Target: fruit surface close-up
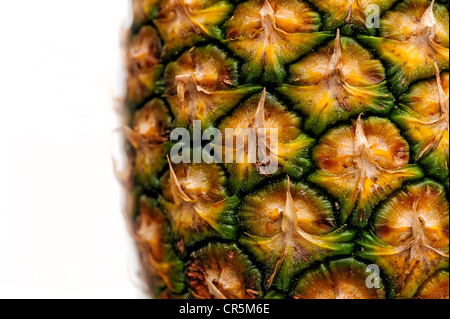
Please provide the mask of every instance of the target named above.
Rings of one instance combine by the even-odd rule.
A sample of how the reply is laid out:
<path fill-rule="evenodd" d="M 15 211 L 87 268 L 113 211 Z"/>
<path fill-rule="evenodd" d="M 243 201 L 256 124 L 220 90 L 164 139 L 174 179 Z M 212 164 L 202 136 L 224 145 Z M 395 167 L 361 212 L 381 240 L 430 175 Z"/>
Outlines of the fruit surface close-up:
<path fill-rule="evenodd" d="M 132 0 L 133 20 L 123 43 L 127 76 L 122 129 L 128 166 L 119 175 L 126 193 L 125 215 L 141 260 L 141 276 L 152 298 L 245 299 L 281 298 L 292 299 L 449 299 L 449 233 L 449 1 L 399 0 Z M 264 155 L 265 161 L 253 159 L 252 150 Z M 183 136 L 183 149 L 172 152 L 181 142 L 175 137 Z"/>

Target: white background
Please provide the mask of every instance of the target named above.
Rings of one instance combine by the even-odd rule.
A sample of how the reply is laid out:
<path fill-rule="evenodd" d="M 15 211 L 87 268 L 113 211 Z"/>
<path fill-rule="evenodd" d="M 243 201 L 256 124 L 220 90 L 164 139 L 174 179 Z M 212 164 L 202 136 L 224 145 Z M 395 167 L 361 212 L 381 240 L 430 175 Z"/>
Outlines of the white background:
<path fill-rule="evenodd" d="M 0 5 L 0 274 L 0 298 L 134 298 L 142 296 L 135 277 L 136 265 L 133 247 L 128 237 L 120 211 L 121 203 L 121 191 L 112 173 L 111 157 L 111 132 L 119 123 L 113 109 L 113 97 L 120 94 L 120 84 L 123 76 L 119 41 L 121 29 L 125 26 L 129 11 L 128 0 L 19 0 L 1 0 Z"/>

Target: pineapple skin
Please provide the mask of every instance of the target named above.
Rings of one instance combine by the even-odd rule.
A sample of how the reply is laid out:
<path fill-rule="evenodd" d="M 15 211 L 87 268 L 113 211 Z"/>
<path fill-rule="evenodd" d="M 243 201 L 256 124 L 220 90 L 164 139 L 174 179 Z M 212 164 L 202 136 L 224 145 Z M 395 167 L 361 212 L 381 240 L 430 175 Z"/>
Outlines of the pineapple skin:
<path fill-rule="evenodd" d="M 127 91 L 122 111 L 124 144 L 128 165 L 118 176 L 126 195 L 124 214 L 140 256 L 142 278 L 151 297 L 167 299 L 364 299 L 409 298 L 448 299 L 449 217 L 448 213 L 449 65 L 449 1 L 407 0 L 403 1 L 383 0 L 352 1 L 347 0 L 132 0 L 133 20 L 123 42 L 127 74 Z M 206 155 L 198 145 L 183 155 L 190 163 L 180 163 L 168 157 L 175 142 L 169 138 L 174 129 L 185 129 L 192 141 L 199 125 L 204 136 L 212 127 L 221 132 L 250 128 L 278 129 L 277 152 L 269 155 L 279 163 L 276 172 L 268 172 L 262 163 L 237 163 L 232 149 L 223 148 L 219 164 Z M 382 15 L 378 27 L 373 19 L 374 12 Z M 234 161 L 223 162 L 229 153 Z"/>

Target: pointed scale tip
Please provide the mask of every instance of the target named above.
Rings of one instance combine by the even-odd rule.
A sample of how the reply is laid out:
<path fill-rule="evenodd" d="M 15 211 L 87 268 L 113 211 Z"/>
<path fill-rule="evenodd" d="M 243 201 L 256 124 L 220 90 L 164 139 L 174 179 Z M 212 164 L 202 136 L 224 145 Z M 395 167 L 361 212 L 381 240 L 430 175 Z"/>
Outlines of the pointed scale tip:
<path fill-rule="evenodd" d="M 336 70 L 337 71 L 341 72 L 343 67 L 342 55 L 342 51 L 340 41 L 340 32 L 338 28 L 334 44 L 334 50 L 328 68 L 327 74 L 330 75 L 335 74 Z"/>
<path fill-rule="evenodd" d="M 265 127 L 265 110 L 266 92 L 266 88 L 264 88 L 257 109 L 255 113 L 254 118 L 253 128 L 258 129 L 264 129 Z"/>
<path fill-rule="evenodd" d="M 183 202 L 191 202 L 192 200 L 183 190 L 179 182 L 172 165 L 169 157 L 167 154 L 167 158 L 169 165 L 170 183 L 170 187 L 172 194 L 174 198 L 175 204 L 179 204 Z"/>

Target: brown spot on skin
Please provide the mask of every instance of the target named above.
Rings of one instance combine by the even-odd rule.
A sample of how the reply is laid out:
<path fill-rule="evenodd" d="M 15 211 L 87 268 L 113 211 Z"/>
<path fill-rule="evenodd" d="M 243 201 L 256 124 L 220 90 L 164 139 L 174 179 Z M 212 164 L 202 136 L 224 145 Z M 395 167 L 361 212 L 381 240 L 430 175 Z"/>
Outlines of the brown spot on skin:
<path fill-rule="evenodd" d="M 377 229 L 378 236 L 382 238 L 388 236 L 391 231 L 391 228 L 389 226 L 385 225 L 380 225 Z"/>
<path fill-rule="evenodd" d="M 445 236 L 445 237 L 449 238 L 449 227 L 448 226 L 446 227 L 442 230 L 442 232 Z"/>
<path fill-rule="evenodd" d="M 234 29 L 235 30 L 230 30 L 227 34 L 227 38 L 231 40 L 233 40 L 237 37 L 238 31 Z"/>
<path fill-rule="evenodd" d="M 257 299 L 259 297 L 259 293 L 256 291 L 251 289 L 247 289 L 246 291 L 249 296 L 250 296 L 249 299 Z"/>
<path fill-rule="evenodd" d="M 176 243 L 176 247 L 181 254 L 184 255 L 185 253 L 185 247 L 183 239 L 181 239 Z"/>
<path fill-rule="evenodd" d="M 321 219 L 317 221 L 317 224 L 321 229 L 326 230 L 330 229 L 334 227 L 336 227 L 335 226 L 332 221 L 332 220 L 328 219 L 330 218 L 326 216 L 321 216 Z"/>
<path fill-rule="evenodd" d="M 195 292 L 195 296 L 199 298 L 208 299 L 213 299 L 213 296 L 209 292 L 206 285 L 204 284 L 205 280 L 205 270 L 200 260 L 195 259 L 189 263 L 187 273 L 188 280 L 191 287 Z"/>
<path fill-rule="evenodd" d="M 383 79 L 382 75 L 378 72 L 371 72 L 371 73 L 366 76 L 373 82 L 378 83 L 379 83 L 383 81 Z"/>
<path fill-rule="evenodd" d="M 395 151 L 393 158 L 395 164 L 401 166 L 406 165 L 408 162 L 409 158 L 409 154 L 408 150 L 404 147 L 401 147 Z"/>
<path fill-rule="evenodd" d="M 321 159 L 321 166 L 325 171 L 330 170 L 334 167 L 336 166 L 336 161 L 333 159 L 331 158 Z"/>

